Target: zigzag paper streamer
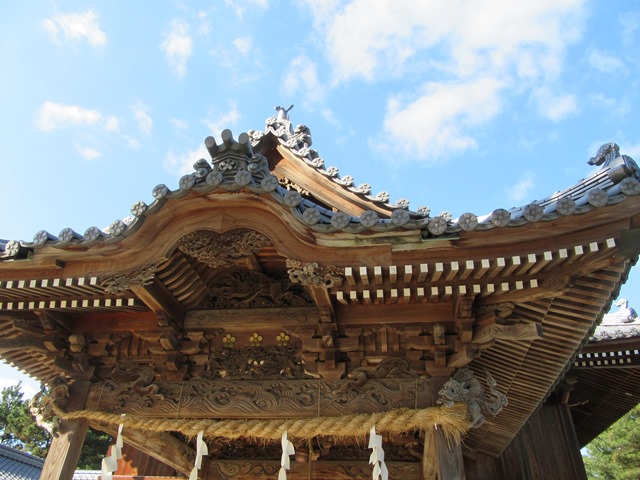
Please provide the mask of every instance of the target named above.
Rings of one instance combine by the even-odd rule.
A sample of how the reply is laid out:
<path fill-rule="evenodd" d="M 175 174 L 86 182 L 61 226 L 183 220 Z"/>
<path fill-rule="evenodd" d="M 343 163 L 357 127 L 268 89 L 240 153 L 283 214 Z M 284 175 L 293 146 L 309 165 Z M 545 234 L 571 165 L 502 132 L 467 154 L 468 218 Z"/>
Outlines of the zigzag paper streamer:
<path fill-rule="evenodd" d="M 373 469 L 372 476 L 373 480 L 388 480 L 388 471 L 384 459 L 384 451 L 382 447 L 382 436 L 377 434 L 376 435 L 375 424 L 370 431 L 370 437 L 368 447 L 373 450 L 370 456 L 369 463 L 373 465 Z"/>
<path fill-rule="evenodd" d="M 202 457 L 208 454 L 208 448 L 206 444 L 203 440 L 203 431 L 200 431 L 197 436 L 196 445 L 196 452 L 195 465 L 190 474 L 189 480 L 197 480 L 198 476 L 198 470 L 201 469 L 202 463 Z"/>
<path fill-rule="evenodd" d="M 285 430 L 282 435 L 282 446 L 281 467 L 279 471 L 278 480 L 286 480 L 287 476 L 286 473 L 290 468 L 290 456 L 295 454 L 295 449 L 291 441 L 288 440 L 287 435 L 287 431 Z"/>
<path fill-rule="evenodd" d="M 110 455 L 106 456 L 102 461 L 101 475 L 103 480 L 112 480 L 113 476 L 113 472 L 117 470 L 117 463 L 120 458 L 122 458 L 122 451 L 123 445 L 122 432 L 124 423 L 120 423 L 119 426 L 115 444 L 112 446 Z M 122 422 L 125 416 L 121 415 Z"/>

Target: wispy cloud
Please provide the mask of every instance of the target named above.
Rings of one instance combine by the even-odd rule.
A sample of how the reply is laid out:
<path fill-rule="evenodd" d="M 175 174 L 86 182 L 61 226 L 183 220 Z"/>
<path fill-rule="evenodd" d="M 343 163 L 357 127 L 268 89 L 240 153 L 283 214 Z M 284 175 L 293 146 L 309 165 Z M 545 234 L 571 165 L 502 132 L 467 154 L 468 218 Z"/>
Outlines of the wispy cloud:
<path fill-rule="evenodd" d="M 75 143 L 75 147 L 77 151 L 84 159 L 88 160 L 92 160 L 97 158 L 101 156 L 101 153 L 97 150 L 93 148 L 87 147 L 83 147 Z"/>
<path fill-rule="evenodd" d="M 576 97 L 570 94 L 562 94 L 558 95 L 554 93 L 547 87 L 543 87 L 536 89 L 533 93 L 533 98 L 536 103 L 539 113 L 544 117 L 555 122 L 562 120 L 577 112 L 578 109 Z"/>
<path fill-rule="evenodd" d="M 149 114 L 149 107 L 139 100 L 130 106 L 135 118 L 138 123 L 139 127 L 144 133 L 149 134 L 152 132 L 153 126 L 153 121 Z"/>
<path fill-rule="evenodd" d="M 283 94 L 290 98 L 299 95 L 305 103 L 311 105 L 319 103 L 324 100 L 326 93 L 326 87 L 319 81 L 317 70 L 317 64 L 304 55 L 299 55 L 291 60 L 286 72 L 282 88 Z"/>
<path fill-rule="evenodd" d="M 166 36 L 160 47 L 165 53 L 166 58 L 174 73 L 180 78 L 184 77 L 187 70 L 186 66 L 189 58 L 192 54 L 193 47 L 193 43 L 189 33 L 189 26 L 184 20 L 174 19 L 172 22 L 170 31 Z"/>
<path fill-rule="evenodd" d="M 225 0 L 225 4 L 234 11 L 237 16 L 241 19 L 248 8 L 252 8 L 256 7 L 262 10 L 266 10 L 268 7 L 268 0 L 246 0 L 242 1 L 236 0 Z"/>
<path fill-rule="evenodd" d="M 393 97 L 388 101 L 384 124 L 384 129 L 391 134 L 396 144 L 409 145 L 411 149 L 419 149 L 413 154 L 435 162 L 449 151 L 462 151 L 476 146 L 476 140 L 466 132 L 471 128 L 493 117 L 498 111 L 500 107 L 499 93 L 502 86 L 497 80 L 487 77 L 463 83 L 453 84 L 431 82 L 424 85 L 421 93 L 417 99 L 413 98 L 406 100 L 399 96 Z M 385 149 L 389 145 L 382 145 Z"/>
<path fill-rule="evenodd" d="M 63 128 L 74 125 L 79 126 L 95 125 L 101 120 L 102 116 L 99 111 L 86 109 L 75 105 L 67 105 L 45 101 L 36 114 L 35 126 L 42 131 L 50 131 Z"/>
<path fill-rule="evenodd" d="M 514 202 L 521 202 L 525 200 L 529 195 L 531 191 L 535 184 L 533 175 L 531 172 L 527 172 L 524 178 L 523 178 L 513 185 L 508 188 L 506 192 L 509 199 Z"/>
<path fill-rule="evenodd" d="M 220 133 L 225 129 L 235 126 L 241 117 L 236 103 L 232 102 L 229 105 L 229 109 L 225 112 L 220 112 L 210 111 L 208 116 L 200 121 L 209 128 L 208 129 L 215 138 L 220 138 Z"/>
<path fill-rule="evenodd" d="M 182 131 L 187 129 L 188 128 L 188 124 L 185 120 L 176 118 L 171 118 L 170 121 L 173 126 L 176 130 Z"/>
<path fill-rule="evenodd" d="M 43 20 L 42 24 L 43 28 L 47 31 L 52 41 L 58 44 L 62 44 L 58 34 L 61 32 L 65 39 L 75 42 L 79 42 L 85 39 L 92 47 L 97 47 L 106 45 L 107 38 L 105 33 L 101 29 L 98 20 L 98 14 L 92 10 L 81 13 L 58 14 L 50 18 Z"/>
<path fill-rule="evenodd" d="M 576 99 L 556 85 L 562 70 L 567 46 L 579 38 L 584 23 L 583 0 L 544 0 L 526 3 L 497 0 L 441 2 L 418 2 L 406 0 L 379 0 L 374 9 L 368 0 L 355 0 L 345 3 L 312 0 L 309 6 L 317 33 L 322 36 L 331 68 L 331 88 L 358 80 L 374 83 L 399 77 L 436 79 L 417 88 L 423 92 L 415 95 L 416 85 L 388 96 L 382 136 L 393 135 L 409 152 L 428 145 L 428 150 L 413 157 L 428 160 L 448 149 L 460 151 L 477 146 L 474 129 L 492 120 L 508 102 L 512 92 L 534 91 L 539 114 L 554 121 L 564 119 L 578 109 Z M 301 88 L 300 74 L 289 69 L 288 84 Z"/>
<path fill-rule="evenodd" d="M 175 153 L 171 150 L 166 154 L 164 164 L 165 169 L 169 172 L 176 175 L 181 176 L 194 172 L 193 164 L 194 165 L 198 159 L 202 158 L 211 159 L 210 155 L 203 144 L 198 148 L 193 150 L 189 150 L 183 153 Z"/>
<path fill-rule="evenodd" d="M 590 54 L 588 60 L 590 66 L 602 72 L 610 74 L 614 73 L 623 67 L 623 62 L 618 58 L 612 55 L 608 55 L 596 49 L 593 49 Z"/>
<path fill-rule="evenodd" d="M 252 45 L 252 39 L 249 37 L 241 37 L 234 40 L 233 44 L 238 52 L 244 57 L 245 57 L 250 53 Z"/>
<path fill-rule="evenodd" d="M 112 117 L 107 118 L 104 125 L 104 129 L 107 131 L 112 132 L 118 132 L 120 131 L 118 118 L 114 116 L 110 116 Z"/>

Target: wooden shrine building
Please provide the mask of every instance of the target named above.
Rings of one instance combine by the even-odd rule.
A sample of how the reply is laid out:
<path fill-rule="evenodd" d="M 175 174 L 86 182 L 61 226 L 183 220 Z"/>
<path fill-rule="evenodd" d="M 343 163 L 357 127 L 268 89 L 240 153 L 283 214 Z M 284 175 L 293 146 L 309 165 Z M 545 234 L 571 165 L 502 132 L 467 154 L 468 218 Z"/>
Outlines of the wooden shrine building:
<path fill-rule="evenodd" d="M 202 449 L 196 438 L 200 431 L 209 450 L 196 474 L 202 479 L 277 479 L 282 461 L 281 437 L 285 430 L 295 449 L 287 476 L 291 479 L 372 479 L 368 442 L 371 426 L 381 435 L 385 466 L 393 479 L 585 479 L 579 447 L 639 400 L 639 377 L 627 379 L 628 404 L 605 419 L 594 402 L 611 403 L 616 387 L 604 369 L 588 369 L 602 341 L 595 331 L 636 261 L 640 248 L 640 174 L 637 164 L 612 144 L 604 145 L 590 162 L 595 170 L 588 178 L 543 200 L 512 210 L 497 209 L 488 215 L 432 216 L 427 208 L 410 209 L 407 200 L 396 203 L 326 166 L 312 146 L 308 127 L 292 125 L 285 110 L 277 106 L 277 115 L 267 120 L 265 130 L 234 135 L 226 129 L 219 145 L 210 137 L 204 141 L 212 159 L 199 159 L 174 191 L 163 184 L 153 188 L 153 203 L 135 202 L 129 218 L 80 234 L 69 228 L 55 236 L 43 230 L 30 242 L 0 241 L 0 357 L 48 385 L 48 390 L 34 399 L 33 410 L 42 422 L 60 422 L 42 478 L 71 479 L 87 426 L 115 434 L 122 423 L 124 461 L 144 458 L 149 470 L 134 473 L 188 478 Z M 630 335 L 611 348 L 632 360 L 607 366 L 638 369 L 638 350 L 621 348 Z M 599 394 L 585 387 L 601 381 Z"/>

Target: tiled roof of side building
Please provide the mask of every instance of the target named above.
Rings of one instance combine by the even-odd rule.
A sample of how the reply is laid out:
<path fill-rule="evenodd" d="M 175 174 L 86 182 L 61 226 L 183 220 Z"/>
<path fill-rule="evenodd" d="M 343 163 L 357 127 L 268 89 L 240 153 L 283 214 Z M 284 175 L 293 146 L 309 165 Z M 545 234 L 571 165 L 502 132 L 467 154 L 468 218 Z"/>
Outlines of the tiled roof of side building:
<path fill-rule="evenodd" d="M 0 477 L 4 480 L 35 480 L 39 479 L 45 460 L 6 446 L 0 444 Z"/>

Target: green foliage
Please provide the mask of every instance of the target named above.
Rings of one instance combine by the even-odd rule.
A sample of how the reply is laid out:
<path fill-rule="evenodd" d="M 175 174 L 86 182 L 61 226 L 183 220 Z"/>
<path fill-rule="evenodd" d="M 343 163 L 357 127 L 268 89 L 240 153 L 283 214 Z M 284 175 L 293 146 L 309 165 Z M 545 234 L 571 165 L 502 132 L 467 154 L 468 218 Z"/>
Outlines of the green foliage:
<path fill-rule="evenodd" d="M 8 387 L 3 389 L 0 395 L 0 443 L 32 454 L 41 457 L 45 457 L 52 439 L 49 433 L 37 426 L 29 410 L 28 401 L 23 399 L 23 394 L 21 391 L 21 383 L 17 385 Z"/>
<path fill-rule="evenodd" d="M 43 458 L 46 457 L 52 439 L 48 432 L 37 425 L 29 410 L 29 402 L 23 398 L 20 384 L 4 388 L 0 394 L 0 443 Z M 99 469 L 102 459 L 106 454 L 110 441 L 110 436 L 104 433 L 96 431 L 90 428 L 87 433 L 78 464 L 78 469 Z"/>
<path fill-rule="evenodd" d="M 640 403 L 604 432 L 587 445 L 587 453 L 584 457 L 585 467 L 589 478 L 595 480 L 636 480 L 640 478 Z"/>

